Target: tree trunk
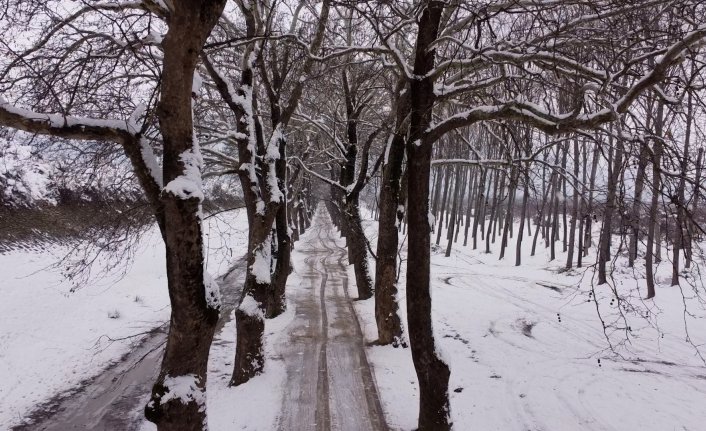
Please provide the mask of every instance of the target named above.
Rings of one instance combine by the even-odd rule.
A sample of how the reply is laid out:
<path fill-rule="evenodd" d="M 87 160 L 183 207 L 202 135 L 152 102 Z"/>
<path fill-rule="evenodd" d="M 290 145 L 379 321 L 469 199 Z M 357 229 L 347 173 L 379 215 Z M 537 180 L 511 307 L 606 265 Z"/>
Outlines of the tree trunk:
<path fill-rule="evenodd" d="M 436 39 L 444 2 L 431 0 L 423 11 L 419 21 L 413 75 L 410 80 L 411 114 L 410 118 L 408 194 L 409 250 L 407 269 L 407 306 L 410 341 L 414 366 L 419 381 L 420 403 L 418 431 L 445 431 L 451 429 L 448 389 L 450 371 L 447 364 L 438 356 L 432 326 L 432 309 L 430 289 L 430 234 L 429 211 L 429 181 L 431 165 L 432 143 L 425 141 L 425 134 L 431 123 L 432 109 L 434 105 L 434 80 L 427 73 L 434 68 L 435 51 L 431 46 Z"/>
<path fill-rule="evenodd" d="M 164 232 L 167 261 L 167 277 L 171 306 L 170 328 L 158 378 L 152 389 L 151 398 L 144 410 L 146 418 L 157 425 L 158 431 L 202 430 L 206 428 L 205 393 L 209 349 L 219 314 L 219 304 L 214 286 L 206 281 L 204 275 L 204 248 L 199 211 L 203 196 L 199 188 L 200 154 L 193 135 L 192 85 L 199 52 L 221 14 L 225 1 L 215 0 L 197 3 L 175 0 L 167 34 L 162 44 L 164 52 L 161 94 L 157 112 L 163 140 L 164 156 L 163 178 L 166 186 L 162 196 L 165 223 Z"/>
<path fill-rule="evenodd" d="M 696 163 L 696 169 L 694 186 L 692 202 L 691 219 L 692 236 L 696 234 L 696 229 L 693 228 L 697 226 L 697 218 L 699 214 L 699 203 L 701 192 L 701 182 L 703 158 L 704 149 L 699 147 Z M 690 251 L 689 255 L 691 260 L 692 253 Z M 689 246 L 691 249 L 691 244 Z"/>
<path fill-rule="evenodd" d="M 516 244 L 516 259 L 515 266 L 521 266 L 522 244 L 524 232 L 524 227 L 525 221 L 527 214 L 527 210 L 529 198 L 529 184 L 530 180 L 529 173 L 529 164 L 525 164 L 524 171 L 524 182 L 522 206 L 520 221 L 520 225 L 518 230 L 518 234 Z"/>
<path fill-rule="evenodd" d="M 574 250 L 575 246 L 577 218 L 579 217 L 579 187 L 577 183 L 579 171 L 579 158 L 580 156 L 579 143 L 577 139 L 574 140 L 574 172 L 573 182 L 574 186 L 573 191 L 573 203 L 571 221 L 569 233 L 569 239 L 567 261 L 566 268 L 571 269 L 573 265 Z"/>
<path fill-rule="evenodd" d="M 611 258 L 611 253 L 612 221 L 617 205 L 616 199 L 618 182 L 622 165 L 623 148 L 622 142 L 617 141 L 612 152 L 613 154 L 612 167 L 609 171 L 608 191 L 606 205 L 604 212 L 603 223 L 599 245 L 599 257 L 598 268 L 599 272 L 598 279 L 598 285 L 607 283 L 607 264 Z"/>
<path fill-rule="evenodd" d="M 453 240 L 456 230 L 456 221 L 458 214 L 459 200 L 462 199 L 462 186 L 464 174 L 461 167 L 457 166 L 456 169 L 456 179 L 454 188 L 453 199 L 450 221 L 447 225 L 448 226 L 447 239 L 448 241 L 445 256 L 449 257 L 451 253 Z"/>
<path fill-rule="evenodd" d="M 476 202 L 473 211 L 473 231 L 472 235 L 473 241 L 473 250 L 477 249 L 478 227 L 480 226 L 482 230 L 484 226 L 484 208 L 486 205 L 487 198 L 486 187 L 486 182 L 487 170 L 481 167 L 479 170 L 479 183 Z"/>
<path fill-rule="evenodd" d="M 288 212 L 288 204 L 282 203 L 278 208 L 275 219 L 276 241 L 276 262 L 266 304 L 266 318 L 272 318 L 277 317 L 285 311 L 286 307 L 286 301 L 285 294 L 288 277 L 292 270 L 291 258 L 292 240 L 289 233 Z M 274 139 L 279 139 L 279 157 L 275 164 L 275 170 L 277 179 L 278 187 L 285 197 L 286 202 L 287 186 L 287 158 L 286 149 L 287 141 L 280 132 Z"/>
<path fill-rule="evenodd" d="M 434 172 L 434 186 L 432 200 L 432 214 L 436 220 L 438 215 L 438 210 L 441 192 L 441 188 L 445 178 L 444 177 L 445 170 L 443 166 L 439 166 Z"/>
<path fill-rule="evenodd" d="M 562 239 L 562 247 L 563 252 L 567 252 L 567 201 L 568 203 L 567 194 L 567 179 L 566 170 L 567 160 L 569 149 L 569 143 L 568 140 L 563 147 L 562 166 L 562 171 L 564 174 L 562 177 L 562 191 L 563 195 L 562 206 L 562 228 L 563 232 Z"/>
<path fill-rule="evenodd" d="M 630 228 L 628 262 L 628 267 L 633 267 L 637 256 L 640 233 L 641 217 L 642 195 L 644 187 L 645 176 L 645 172 L 649 158 L 649 150 L 646 143 L 642 142 L 640 145 L 640 154 L 638 162 L 638 167 L 635 180 L 635 188 L 630 220 Z"/>
<path fill-rule="evenodd" d="M 582 170 L 581 189 L 579 201 L 579 209 L 578 214 L 579 218 L 577 256 L 577 266 L 578 268 L 582 267 L 582 263 L 584 246 L 583 242 L 584 240 L 584 227 L 586 220 L 586 213 L 585 196 L 587 188 L 586 184 L 587 176 L 587 172 L 588 150 L 584 148 L 582 159 L 582 164 L 583 168 Z"/>
<path fill-rule="evenodd" d="M 397 259 L 399 243 L 398 234 L 398 228 L 404 217 L 404 202 L 400 201 L 401 178 L 404 155 L 404 132 L 401 127 L 408 113 L 408 106 L 406 100 L 401 100 L 397 107 L 397 127 L 390 141 L 385 164 L 383 167 L 381 188 L 379 202 L 379 224 L 375 281 L 375 313 L 378 332 L 378 343 L 382 345 L 392 344 L 396 346 L 404 343 L 397 294 Z"/>
<path fill-rule="evenodd" d="M 680 251 L 686 248 L 686 244 L 691 242 L 686 212 L 685 191 L 686 178 L 687 174 L 693 116 L 693 99 L 692 92 L 689 91 L 687 99 L 686 126 L 683 153 L 680 161 L 681 169 L 679 182 L 676 195 L 676 203 L 677 215 L 673 247 L 672 268 L 672 275 L 671 286 L 679 285 Z M 691 260 L 687 258 L 687 263 Z"/>
<path fill-rule="evenodd" d="M 559 204 L 559 194 L 561 187 L 561 179 L 558 174 L 553 177 L 554 181 L 554 188 L 556 191 L 552 197 L 553 205 L 549 208 L 554 208 L 550 210 L 551 222 L 548 226 L 549 226 L 547 238 L 549 239 L 550 251 L 550 261 L 553 261 L 556 257 L 556 242 L 558 239 L 558 226 Z"/>
<path fill-rule="evenodd" d="M 494 222 L 496 215 L 497 200 L 498 190 L 498 185 L 500 181 L 500 174 L 497 170 L 494 172 L 493 189 L 493 200 L 491 206 L 491 211 L 485 238 L 486 246 L 486 253 L 490 253 L 491 230 L 493 230 Z M 494 237 L 493 240 L 494 243 Z"/>
<path fill-rule="evenodd" d="M 647 292 L 647 299 L 655 297 L 654 263 L 653 259 L 655 246 L 659 247 L 659 231 L 658 227 L 659 223 L 658 212 L 658 200 L 661 178 L 658 166 L 661 156 L 661 142 L 658 138 L 654 144 L 652 157 L 653 171 L 653 179 L 652 196 L 649 217 L 648 233 L 646 244 L 646 270 Z"/>
<path fill-rule="evenodd" d="M 447 201 L 448 197 L 449 191 L 453 177 L 453 172 L 450 168 L 442 167 L 446 172 L 444 176 L 445 182 L 443 185 L 443 195 L 438 219 L 437 220 L 437 229 L 436 245 L 440 244 L 441 237 L 444 224 L 444 216 L 446 212 Z"/>
<path fill-rule="evenodd" d="M 358 195 L 347 195 L 343 212 L 348 228 L 348 233 L 349 263 L 353 265 L 359 295 L 358 299 L 363 300 L 371 298 L 373 295 L 372 284 L 367 257 L 367 240 L 363 230 L 359 207 Z"/>
<path fill-rule="evenodd" d="M 479 175 L 475 173 L 473 169 L 469 169 L 469 175 L 471 175 L 468 198 L 466 210 L 466 217 L 464 229 L 464 238 L 463 247 L 467 246 L 469 229 L 471 224 L 471 215 L 474 218 L 474 230 L 477 225 L 475 221 L 477 218 L 477 212 L 478 206 L 474 204 L 477 200 L 477 195 L 479 192 L 479 181 L 478 179 Z"/>
<path fill-rule="evenodd" d="M 536 252 L 536 247 L 539 235 L 543 230 L 543 225 L 544 215 L 545 209 L 547 205 L 548 199 L 552 192 L 553 177 L 554 173 L 551 174 L 552 177 L 546 186 L 547 187 L 544 191 L 544 195 L 542 199 L 542 204 L 540 208 L 539 214 L 537 216 L 537 224 L 533 240 L 531 251 L 531 256 L 534 256 Z M 543 184 L 546 184 L 546 181 L 543 181 Z"/>
<path fill-rule="evenodd" d="M 662 152 L 663 114 L 664 107 L 663 102 L 659 101 L 654 123 L 656 139 L 654 141 L 652 153 L 652 163 L 653 177 L 651 194 L 652 194 L 649 218 L 648 232 L 646 248 L 646 270 L 647 292 L 647 299 L 655 297 L 655 288 L 653 255 L 655 246 L 660 247 L 659 232 L 659 196 L 661 192 L 661 175 L 660 168 Z"/>
<path fill-rule="evenodd" d="M 516 191 L 519 174 L 519 170 L 516 166 L 511 171 L 509 179 L 507 208 L 505 216 L 505 221 L 501 241 L 501 247 L 499 259 L 503 259 L 505 254 L 505 249 L 508 242 L 508 234 L 513 221 L 513 210 Z"/>
<path fill-rule="evenodd" d="M 463 203 L 466 191 L 469 181 L 469 172 L 467 172 L 465 168 L 460 168 L 463 174 L 461 188 L 459 193 L 457 197 L 459 199 L 457 213 L 454 217 L 456 220 L 456 227 L 454 233 L 454 243 L 457 243 L 459 234 L 462 226 L 463 226 L 463 218 L 462 211 Z"/>
<path fill-rule="evenodd" d="M 600 157 L 600 153 L 597 148 L 594 149 L 588 194 L 587 212 L 587 216 L 585 228 L 584 243 L 584 248 L 583 252 L 584 256 L 588 256 L 588 251 L 592 244 L 592 223 L 594 219 L 594 209 L 593 205 L 595 182 L 598 164 Z"/>

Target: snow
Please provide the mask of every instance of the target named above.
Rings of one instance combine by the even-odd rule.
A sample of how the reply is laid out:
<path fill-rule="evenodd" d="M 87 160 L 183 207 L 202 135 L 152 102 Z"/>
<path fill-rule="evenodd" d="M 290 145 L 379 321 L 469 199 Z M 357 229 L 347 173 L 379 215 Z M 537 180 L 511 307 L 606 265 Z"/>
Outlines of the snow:
<path fill-rule="evenodd" d="M 392 142 L 394 138 L 394 134 L 390 134 L 386 143 L 384 152 L 383 165 L 384 166 L 388 165 L 389 155 L 391 148 Z"/>
<path fill-rule="evenodd" d="M 284 202 L 285 198 L 284 195 L 280 189 L 276 172 L 276 163 L 280 156 L 280 143 L 285 141 L 285 137 L 282 130 L 282 126 L 280 123 L 272 133 L 269 143 L 266 150 L 265 160 L 266 160 L 268 169 L 266 179 L 268 188 L 272 197 L 270 197 L 271 202 Z"/>
<path fill-rule="evenodd" d="M 524 239 L 523 266 L 514 267 L 514 238 L 505 252 L 513 257 L 498 262 L 500 236 L 488 254 L 455 243 L 451 257 L 444 257 L 445 241 L 432 252 L 432 310 L 436 342 L 450 366 L 450 407 L 454 429 L 513 430 L 631 430 L 702 429 L 706 416 L 701 406 L 706 401 L 705 368 L 693 345 L 702 345 L 706 340 L 706 312 L 688 283 L 696 283 L 702 291 L 698 275 L 689 276 L 682 289 L 667 287 L 672 264 L 665 262 L 658 267 L 658 290 L 655 300 L 644 300 L 644 267 L 627 268 L 623 256 L 618 259 L 612 272 L 616 289 L 631 302 L 619 306 L 609 285 L 591 287 L 593 267 L 560 272 L 567 258 L 559 243 L 556 261 L 550 263 L 541 244 L 535 257 L 528 256 L 532 240 Z M 367 349 L 389 426 L 396 430 L 413 430 L 417 426 L 418 387 L 409 349 L 373 345 Z M 355 305 L 367 343 L 377 340 L 373 301 L 357 301 Z M 399 284 L 400 312 L 406 322 L 404 269 Z M 373 242 L 378 226 L 368 219 L 365 232 Z M 610 347 L 596 311 L 597 303 L 614 351 Z M 585 263 L 595 262 L 595 245 Z"/>
<path fill-rule="evenodd" d="M 193 76 L 192 83 L 192 92 L 194 95 L 198 95 L 201 90 L 203 84 L 203 80 L 198 72 L 195 71 Z"/>
<path fill-rule="evenodd" d="M 160 399 L 160 404 L 165 404 L 172 400 L 179 400 L 181 403 L 186 404 L 193 402 L 205 408 L 205 401 L 206 395 L 204 389 L 200 385 L 198 377 L 192 374 L 181 376 L 174 376 L 167 375 L 164 380 L 164 385 L 167 391 Z"/>
<path fill-rule="evenodd" d="M 143 43 L 147 44 L 151 44 L 160 45 L 163 41 L 163 35 L 160 33 L 156 33 L 158 32 L 150 31 L 142 40 Z"/>
<path fill-rule="evenodd" d="M 269 283 L 271 279 L 271 238 L 268 236 L 266 240 L 254 251 L 254 260 L 250 268 L 251 272 L 256 279 L 258 283 L 263 283 L 261 284 Z"/>
<path fill-rule="evenodd" d="M 277 429 L 277 422 L 286 380 L 286 371 L 282 361 L 278 360 L 277 346 L 282 343 L 282 337 L 285 333 L 284 329 L 292 320 L 295 313 L 290 307 L 286 312 L 274 319 L 266 319 L 265 324 L 265 367 L 262 373 L 246 383 L 235 387 L 230 387 L 229 383 L 232 371 L 232 363 L 235 350 L 236 328 L 234 316 L 214 339 L 209 357 L 209 366 L 207 388 L 207 408 L 209 429 L 214 431 L 239 430 L 250 430 L 263 431 Z M 289 288 L 296 288 L 297 275 L 291 274 Z M 143 427 L 143 431 L 157 429 L 151 424 L 146 423 Z"/>
<path fill-rule="evenodd" d="M 51 179 L 53 168 L 49 163 L 44 161 L 41 154 L 36 154 L 31 146 L 21 144 L 19 139 L 4 139 L 0 136 L 0 195 L 5 203 L 31 204 L 40 201 L 52 204 L 56 202 L 57 194 Z"/>
<path fill-rule="evenodd" d="M 208 306 L 213 309 L 220 309 L 222 302 L 221 295 L 218 283 L 215 280 L 208 272 L 204 267 L 204 281 L 206 300 Z"/>
<path fill-rule="evenodd" d="M 63 279 L 62 268 L 52 266 L 68 252 L 68 247 L 48 246 L 44 249 L 14 251 L 0 255 L 2 278 L 0 282 L 0 314 L 2 318 L 0 339 L 0 429 L 8 429 L 18 423 L 39 404 L 56 395 L 76 387 L 83 381 L 96 375 L 138 344 L 143 333 L 166 323 L 170 316 L 164 245 L 157 228 L 153 228 L 141 238 L 133 263 L 126 268 L 125 274 L 113 274 L 99 279 L 93 278 L 83 288 L 75 289 L 71 281 Z M 206 220 L 203 226 L 205 240 L 208 244 L 208 269 L 215 274 L 221 274 L 230 268 L 235 258 L 244 255 L 247 239 L 247 218 L 244 210 L 225 213 Z M 97 262 L 97 274 L 107 262 Z M 233 349 L 227 355 L 232 359 Z"/>
<path fill-rule="evenodd" d="M 455 429 L 514 430 L 630 430 L 701 429 L 706 417 L 702 407 L 706 397 L 704 364 L 693 347 L 706 342 L 706 312 L 695 295 L 704 290 L 697 272 L 689 273 L 682 289 L 666 287 L 671 265 L 666 261 L 658 267 L 658 291 L 655 300 L 640 300 L 644 291 L 644 267 L 627 268 L 620 256 L 612 269 L 612 286 L 592 286 L 592 267 L 560 273 L 566 254 L 549 263 L 542 246 L 535 257 L 528 256 L 531 243 L 525 236 L 523 266 L 513 267 L 514 259 L 497 261 L 499 237 L 490 254 L 456 244 L 447 259 L 436 246 L 432 254 L 432 291 L 434 332 L 439 352 L 450 365 L 450 413 Z M 45 267 L 65 250 L 53 247 L 50 253 L 25 251 L 0 256 L 4 279 L 0 286 L 3 331 L 0 337 L 0 382 L 0 428 L 7 429 L 38 403 L 96 373 L 131 347 L 130 340 L 109 342 L 153 327 L 167 320 L 169 313 L 164 270 L 163 246 L 156 230 L 143 239 L 135 264 L 118 284 L 107 280 L 71 293 L 62 282 L 60 273 Z M 264 373 L 239 387 L 228 387 L 235 347 L 235 322 L 232 318 L 217 334 L 211 349 L 206 401 L 210 429 L 217 431 L 229 429 L 275 430 L 286 379 L 285 368 L 276 356 L 286 327 L 295 315 L 291 306 L 282 316 L 266 321 L 265 349 L 267 358 Z M 368 345 L 367 352 L 390 429 L 414 430 L 419 397 L 410 349 Z M 185 401 L 202 399 L 195 376 L 169 376 L 167 398 Z M 354 302 L 366 343 L 376 340 L 373 300 Z M 288 283 L 288 292 L 296 292 L 303 284 L 299 273 L 307 256 L 295 248 L 292 258 L 295 270 Z M 233 243 L 242 252 L 247 234 L 244 210 L 228 222 L 241 232 Z M 406 322 L 404 270 L 399 286 L 400 313 Z M 207 223 L 205 234 L 222 240 L 224 230 Z M 240 309 L 259 310 L 256 300 L 246 295 Z M 209 256 L 209 265 L 215 274 L 223 271 L 221 260 Z M 366 219 L 366 232 L 374 244 L 377 225 Z M 613 302 L 613 287 L 631 302 Z M 302 241 L 316 241 L 313 228 L 303 235 Z M 141 429 L 154 430 L 153 424 L 144 423 Z M 592 254 L 584 262 L 591 264 L 596 257 Z M 355 279 L 348 265 L 350 282 Z M 108 316 L 118 310 L 118 319 Z M 604 334 L 601 318 L 608 328 Z M 509 247 L 514 252 L 514 238 Z"/>
<path fill-rule="evenodd" d="M 162 169 L 153 150 L 146 139 L 142 138 L 139 141 L 141 153 L 142 158 L 156 184 L 160 187 L 164 187 L 163 173 Z"/>
<path fill-rule="evenodd" d="M 246 295 L 239 306 L 239 310 L 249 316 L 259 318 L 257 319 L 263 320 L 265 316 L 262 309 L 262 305 L 250 295 Z"/>
<path fill-rule="evenodd" d="M 172 180 L 164 187 L 164 191 L 170 193 L 183 200 L 195 198 L 202 202 L 204 198 L 203 187 L 201 175 L 201 169 L 203 160 L 196 144 L 192 148 L 187 150 L 179 156 L 184 166 L 184 173 Z"/>
<path fill-rule="evenodd" d="M 52 127 L 74 126 L 95 127 L 100 127 L 128 131 L 127 122 L 119 120 L 109 119 L 99 119 L 71 116 L 65 116 L 61 114 L 54 114 L 40 113 L 11 105 L 6 99 L 0 99 L 0 108 L 11 114 L 17 115 L 25 118 L 29 120 L 35 120 L 46 121 Z"/>
<path fill-rule="evenodd" d="M 129 132 L 133 134 L 137 134 L 140 130 L 141 126 L 138 122 L 142 116 L 144 116 L 146 109 L 146 105 L 139 103 L 135 108 L 129 118 L 127 122 L 127 128 Z"/>
<path fill-rule="evenodd" d="M 133 265 L 122 279 L 118 277 L 97 281 L 90 286 L 71 292 L 71 282 L 63 280 L 60 268 L 50 267 L 69 250 L 60 246 L 41 251 L 17 251 L 0 256 L 3 279 L 0 283 L 0 313 L 3 317 L 0 339 L 0 382 L 0 428 L 6 429 L 48 397 L 77 385 L 82 380 L 96 374 L 130 348 L 140 338 L 122 339 L 151 329 L 168 320 L 169 314 L 164 255 L 160 234 L 154 230 L 142 241 Z"/>

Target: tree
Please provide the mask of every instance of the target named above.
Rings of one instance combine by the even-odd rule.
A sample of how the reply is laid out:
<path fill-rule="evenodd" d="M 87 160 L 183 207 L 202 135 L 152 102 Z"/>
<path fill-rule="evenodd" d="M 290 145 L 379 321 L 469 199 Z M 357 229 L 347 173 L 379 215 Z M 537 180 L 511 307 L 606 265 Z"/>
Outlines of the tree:
<path fill-rule="evenodd" d="M 217 284 L 205 273 L 200 213 L 203 196 L 201 185 L 201 154 L 193 133 L 192 94 L 199 94 L 194 75 L 200 50 L 223 11 L 225 0 L 212 0 L 199 3 L 177 0 L 167 10 L 150 2 L 125 4 L 105 4 L 80 8 L 71 15 L 50 23 L 46 34 L 33 46 L 15 57 L 5 68 L 4 78 L 10 76 L 20 67 L 35 63 L 42 67 L 58 66 L 52 76 L 53 82 L 39 78 L 56 96 L 50 105 L 61 107 L 61 114 L 42 114 L 13 106 L 6 101 L 0 102 L 0 123 L 6 126 L 36 133 L 83 141 L 95 140 L 119 143 L 131 163 L 155 215 L 167 252 L 167 274 L 171 305 L 170 330 L 158 380 L 153 387 L 151 399 L 145 410 L 147 418 L 156 423 L 159 429 L 182 430 L 203 430 L 206 423 L 205 400 L 206 372 L 209 348 L 218 318 L 220 305 Z M 145 136 L 149 123 L 137 124 L 146 112 L 138 108 L 126 121 L 78 117 L 67 114 L 72 108 L 88 112 L 95 111 L 91 94 L 78 85 L 83 73 L 95 72 L 87 85 L 100 74 L 97 68 L 102 66 L 100 54 L 93 57 L 93 48 L 82 36 L 84 32 L 90 33 L 90 25 L 100 25 L 102 15 L 133 10 L 138 11 L 138 20 L 152 16 L 164 20 L 169 29 L 161 44 L 163 52 L 159 102 L 156 109 L 163 150 L 163 166 L 160 172 L 154 153 Z M 77 77 L 72 68 L 62 69 L 60 64 L 42 65 L 42 52 L 62 32 L 79 39 L 78 47 L 68 48 L 67 53 L 79 53 L 72 60 L 83 67 Z M 100 47 L 108 53 L 115 51 L 116 39 L 108 38 L 107 46 Z M 131 43 L 149 42 L 155 37 L 148 35 Z M 148 64 L 140 59 L 141 53 L 135 55 L 138 65 L 143 68 Z M 149 26 L 136 26 L 143 34 L 149 32 Z M 98 17 L 98 22 L 82 21 L 92 15 Z M 89 28 L 76 27 L 76 23 L 86 24 Z M 70 92 L 72 79 L 78 79 Z M 118 48 L 118 56 L 127 52 Z"/>

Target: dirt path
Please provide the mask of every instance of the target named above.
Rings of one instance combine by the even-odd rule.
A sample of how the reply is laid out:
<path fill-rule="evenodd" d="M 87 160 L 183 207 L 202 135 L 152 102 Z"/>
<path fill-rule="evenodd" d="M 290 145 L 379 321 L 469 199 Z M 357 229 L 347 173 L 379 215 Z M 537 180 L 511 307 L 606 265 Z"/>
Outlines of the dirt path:
<path fill-rule="evenodd" d="M 158 373 L 167 334 L 166 324 L 151 331 L 139 340 L 139 344 L 101 374 L 83 382 L 77 387 L 56 396 L 41 405 L 29 415 L 29 423 L 13 427 L 13 431 L 66 431 L 70 430 L 123 431 L 133 431 L 138 430 L 143 419 L 142 410 Z M 244 278 L 245 260 L 241 258 L 220 282 L 224 305 L 217 331 L 227 322 L 235 305 Z"/>
<path fill-rule="evenodd" d="M 345 265 L 346 249 L 338 246 L 334 239 L 339 235 L 334 230 L 327 214 L 320 208 L 309 233 L 297 246 L 297 252 L 305 255 L 305 264 L 297 267 L 297 272 L 301 270 L 305 285 L 290 294 L 290 299 L 295 308 L 296 317 L 287 329 L 288 341 L 282 345 L 282 356 L 285 362 L 288 375 L 279 425 L 280 430 L 320 431 L 325 430 L 387 430 L 375 384 L 365 353 L 362 335 L 348 290 L 348 279 Z"/>

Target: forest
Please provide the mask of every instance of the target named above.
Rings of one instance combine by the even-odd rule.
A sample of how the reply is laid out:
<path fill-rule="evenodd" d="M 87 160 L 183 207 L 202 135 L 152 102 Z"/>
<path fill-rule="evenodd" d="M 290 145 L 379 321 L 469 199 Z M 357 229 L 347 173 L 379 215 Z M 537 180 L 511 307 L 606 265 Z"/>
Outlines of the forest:
<path fill-rule="evenodd" d="M 408 0 L 400 1 L 296 0 L 0 0 L 0 293 L 7 301 L 0 312 L 0 361 L 9 365 L 0 377 L 0 429 L 257 430 L 535 430 L 702 429 L 706 396 L 706 287 L 701 272 L 706 262 L 706 180 L 706 4 L 698 0 Z"/>

